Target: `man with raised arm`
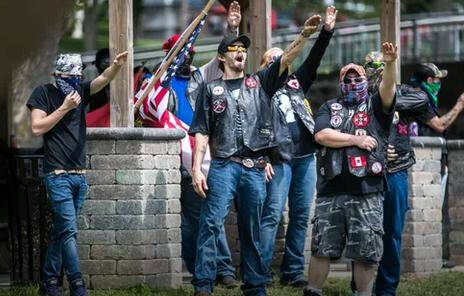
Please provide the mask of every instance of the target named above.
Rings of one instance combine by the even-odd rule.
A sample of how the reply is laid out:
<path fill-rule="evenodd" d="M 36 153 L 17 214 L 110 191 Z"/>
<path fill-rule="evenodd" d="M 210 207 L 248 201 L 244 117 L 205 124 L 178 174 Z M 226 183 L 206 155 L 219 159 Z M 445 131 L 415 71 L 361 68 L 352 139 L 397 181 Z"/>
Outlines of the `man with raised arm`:
<path fill-rule="evenodd" d="M 321 295 L 323 285 L 328 275 L 331 258 L 340 258 L 345 249 L 345 256 L 354 261 L 354 277 L 359 295 L 371 295 L 375 272 L 382 255 L 383 216 L 382 205 L 382 195 L 386 188 L 384 172 L 385 172 L 387 143 L 395 107 L 395 87 L 397 48 L 391 43 L 383 43 L 382 48 L 385 64 L 382 81 L 378 93 L 369 96 L 367 76 L 363 67 L 355 64 L 348 64 L 340 70 L 340 83 L 341 97 L 328 101 L 321 106 L 315 121 L 315 140 L 321 146 L 317 153 L 318 161 L 318 180 L 316 206 L 313 227 L 311 247 L 312 253 L 309 270 L 309 283 L 304 290 L 304 296 Z"/>
<path fill-rule="evenodd" d="M 220 66 L 224 73 L 223 77 L 204 85 L 198 98 L 194 118 L 189 133 L 195 135 L 196 144 L 192 172 L 193 183 L 195 190 L 204 200 L 201 207 L 199 236 L 197 242 L 197 257 L 193 282 L 195 289 L 195 295 L 211 295 L 217 268 L 215 259 L 217 252 L 217 240 L 232 202 L 235 198 L 241 250 L 241 263 L 240 268 L 243 284 L 242 289 L 245 295 L 265 295 L 265 269 L 261 258 L 259 246 L 260 224 L 260 217 L 265 196 L 265 183 L 264 168 L 267 163 L 267 149 L 277 145 L 284 135 L 275 134 L 270 99 L 286 79 L 286 70 L 302 48 L 306 39 L 315 32 L 321 20 L 321 16 L 313 16 L 307 20 L 300 35 L 269 68 L 249 75 L 244 73 L 250 39 L 245 36 L 226 36 L 221 42 L 218 48 L 218 56 Z M 212 159 L 207 181 L 200 167 L 209 143 Z"/>

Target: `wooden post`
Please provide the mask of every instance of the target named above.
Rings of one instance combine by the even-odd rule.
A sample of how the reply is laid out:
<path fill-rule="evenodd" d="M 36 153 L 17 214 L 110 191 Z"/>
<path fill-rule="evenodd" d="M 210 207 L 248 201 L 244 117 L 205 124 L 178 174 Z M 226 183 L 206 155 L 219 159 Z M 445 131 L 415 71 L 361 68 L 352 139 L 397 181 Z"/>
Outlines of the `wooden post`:
<path fill-rule="evenodd" d="M 400 0 L 382 0 L 381 15 L 380 22 L 381 38 L 381 42 L 390 42 L 397 45 L 398 49 L 397 70 L 397 83 L 401 83 L 401 48 L 400 21 Z"/>
<path fill-rule="evenodd" d="M 109 3 L 109 37 L 110 61 L 112 61 L 117 53 L 127 50 L 129 53 L 127 61 L 110 85 L 111 124 L 111 127 L 133 127 L 134 123 L 133 100 L 134 96 L 133 91 L 133 0 L 112 0 L 107 2 Z"/>
<path fill-rule="evenodd" d="M 251 46 L 248 52 L 248 71 L 252 72 L 257 70 L 260 64 L 261 58 L 265 51 L 271 48 L 272 44 L 271 27 L 271 20 L 272 0 L 261 0 L 259 1 L 249 1 L 249 7 L 242 12 L 243 16 L 242 17 L 241 33 L 248 34 L 251 40 Z"/>

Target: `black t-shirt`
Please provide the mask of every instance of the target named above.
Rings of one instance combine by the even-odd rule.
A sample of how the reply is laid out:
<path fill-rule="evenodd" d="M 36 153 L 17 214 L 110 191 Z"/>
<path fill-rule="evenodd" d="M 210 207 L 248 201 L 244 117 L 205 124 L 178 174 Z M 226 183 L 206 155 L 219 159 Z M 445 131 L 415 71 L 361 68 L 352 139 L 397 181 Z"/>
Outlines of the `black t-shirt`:
<path fill-rule="evenodd" d="M 279 59 L 269 67 L 256 73 L 260 81 L 260 85 L 267 94 L 268 98 L 272 98 L 275 93 L 283 84 L 287 76 L 287 70 L 279 76 L 280 64 L 280 59 Z M 236 136 L 237 136 L 238 151 L 234 155 L 245 157 L 257 157 L 266 155 L 266 150 L 253 151 L 245 146 L 243 143 L 243 134 L 240 134 L 242 124 L 240 116 L 236 113 L 234 120 L 237 132 Z M 199 133 L 206 134 L 210 134 L 208 119 L 209 117 L 205 112 L 211 111 L 196 107 L 195 110 L 194 118 L 189 131 L 190 134 Z M 233 99 L 239 100 L 240 89 L 245 78 L 225 80 L 226 88 L 237 97 Z M 206 86 L 204 83 L 197 99 L 197 106 L 206 106 L 211 104 L 205 104 L 203 101 L 209 99 L 204 95 Z"/>
<path fill-rule="evenodd" d="M 326 180 L 322 176 L 318 176 L 318 184 L 317 188 L 318 196 L 328 196 L 348 194 L 355 195 L 375 193 L 385 191 L 386 187 L 385 176 L 376 176 L 368 175 L 365 177 L 360 178 L 349 173 L 347 158 L 343 157 L 342 173 L 330 180 Z M 394 114 L 394 102 L 391 110 L 387 113 L 384 112 L 383 106 L 379 94 L 377 93 L 370 98 L 373 107 L 374 115 L 386 132 L 390 131 L 391 126 Z M 333 128 L 330 123 L 331 117 L 331 110 L 329 104 L 323 104 L 319 110 L 315 122 L 315 134 L 320 131 L 326 128 Z"/>
<path fill-rule="evenodd" d="M 90 82 L 85 82 L 80 84 L 77 91 L 80 95 L 82 100 L 80 105 L 76 108 L 70 111 L 49 131 L 43 135 L 44 139 L 44 172 L 50 172 L 56 169 L 83 169 L 86 165 L 86 153 L 85 149 L 86 137 L 86 120 L 85 122 L 86 109 L 90 96 Z M 56 87 L 51 84 L 46 84 L 38 87 L 33 91 L 27 102 L 27 107 L 31 110 L 35 108 L 42 110 L 48 115 L 52 113 L 62 105 L 64 98 Z"/>

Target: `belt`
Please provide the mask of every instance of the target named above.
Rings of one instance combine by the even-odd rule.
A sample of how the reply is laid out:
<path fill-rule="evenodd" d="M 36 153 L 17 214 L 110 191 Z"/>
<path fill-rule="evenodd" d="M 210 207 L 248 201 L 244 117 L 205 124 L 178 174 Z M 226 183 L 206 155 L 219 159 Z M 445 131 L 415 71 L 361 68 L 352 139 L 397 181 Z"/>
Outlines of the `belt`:
<path fill-rule="evenodd" d="M 230 159 L 232 161 L 241 164 L 246 167 L 249 168 L 257 168 L 264 169 L 269 161 L 267 157 L 261 157 L 256 159 L 250 158 L 244 158 L 236 156 L 231 156 Z"/>
<path fill-rule="evenodd" d="M 56 175 L 67 173 L 70 174 L 84 174 L 87 172 L 83 169 L 75 169 L 69 170 L 57 169 L 52 172 Z"/>

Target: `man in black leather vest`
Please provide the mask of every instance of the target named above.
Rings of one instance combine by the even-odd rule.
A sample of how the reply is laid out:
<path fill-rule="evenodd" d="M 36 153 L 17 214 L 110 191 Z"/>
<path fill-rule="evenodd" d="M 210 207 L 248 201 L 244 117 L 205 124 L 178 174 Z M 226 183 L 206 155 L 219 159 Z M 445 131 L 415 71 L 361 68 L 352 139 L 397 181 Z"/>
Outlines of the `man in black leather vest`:
<path fill-rule="evenodd" d="M 193 282 L 196 295 L 211 295 L 216 271 L 215 261 L 218 235 L 234 197 L 237 213 L 237 221 L 241 247 L 240 253 L 241 259 L 240 271 L 244 285 L 242 289 L 245 295 L 266 295 L 265 288 L 266 278 L 259 248 L 260 217 L 265 196 L 265 183 L 264 168 L 267 162 L 267 149 L 277 145 L 282 139 L 282 135 L 276 134 L 273 128 L 272 108 L 269 100 L 285 80 L 288 66 L 302 49 L 305 39 L 315 32 L 320 21 L 320 16 L 313 16 L 305 22 L 304 29 L 294 42 L 285 50 L 282 56 L 269 68 L 246 76 L 244 71 L 250 40 L 245 36 L 226 36 L 218 47 L 218 58 L 224 73 L 223 77 L 203 86 L 202 93 L 198 98 L 193 123 L 188 133 L 195 134 L 196 143 L 192 173 L 194 189 L 204 200 L 201 207 L 199 236 L 197 242 L 197 257 Z M 212 159 L 207 181 L 201 169 L 201 165 L 209 143 Z"/>
<path fill-rule="evenodd" d="M 273 282 L 270 267 L 272 261 L 276 236 L 288 196 L 289 216 L 288 226 L 285 237 L 285 246 L 283 260 L 280 268 L 281 284 L 297 287 L 304 287 L 307 283 L 304 277 L 304 252 L 311 205 L 314 196 L 317 176 L 316 169 L 314 132 L 314 123 L 309 101 L 305 96 L 311 86 L 316 79 L 318 67 L 333 34 L 337 12 L 334 6 L 329 6 L 326 12 L 325 23 L 307 58 L 294 74 L 289 77 L 283 87 L 279 89 L 272 99 L 276 113 L 276 117 L 280 118 L 278 128 L 286 129 L 286 134 L 290 135 L 289 140 L 273 149 L 271 159 L 272 167 L 269 163 L 266 173 L 268 177 L 267 194 L 261 219 L 261 240 L 260 244 L 263 261 L 265 265 L 269 282 Z M 262 67 L 268 67 L 284 52 L 278 48 L 272 48 L 264 54 Z"/>
<path fill-rule="evenodd" d="M 313 226 L 309 275 L 309 283 L 305 290 L 305 295 L 321 295 L 322 287 L 327 277 L 331 258 L 339 258 L 345 248 L 345 257 L 354 260 L 354 278 L 360 295 L 371 295 L 375 272 L 382 255 L 383 216 L 382 203 L 382 196 L 385 189 L 384 179 L 387 142 L 393 117 L 395 101 L 395 85 L 397 48 L 390 43 L 382 43 L 382 50 L 386 64 L 379 92 L 371 96 L 368 94 L 366 73 L 361 66 L 350 64 L 341 69 L 340 77 L 341 98 L 327 101 L 319 110 L 315 122 L 315 140 L 321 146 L 317 153 L 318 159 L 318 178 L 316 206 Z"/>
<path fill-rule="evenodd" d="M 191 51 L 188 57 L 184 63 L 178 70 L 172 80 L 171 85 L 169 101 L 169 110 L 187 125 L 191 126 L 195 107 L 195 103 L 201 88 L 201 84 L 210 82 L 221 77 L 223 73 L 219 68 L 219 62 L 216 57 L 208 63 L 196 69 L 191 66 L 195 51 Z M 199 228 L 201 202 L 201 198 L 196 194 L 192 185 L 192 178 L 183 163 L 181 171 L 182 175 L 181 186 L 181 210 L 182 257 L 188 270 L 193 275 L 195 271 L 196 244 Z M 216 259 L 217 269 L 217 282 L 228 288 L 232 288 L 238 285 L 235 275 L 235 270 L 232 264 L 231 255 L 227 241 L 224 228 L 222 226 L 218 239 L 218 250 Z M 229 7 L 227 19 L 227 28 L 228 34 L 237 35 L 241 17 L 240 6 L 237 1 L 233 1 Z M 163 44 L 163 49 L 168 53 L 179 37 L 179 35 L 174 35 Z"/>

